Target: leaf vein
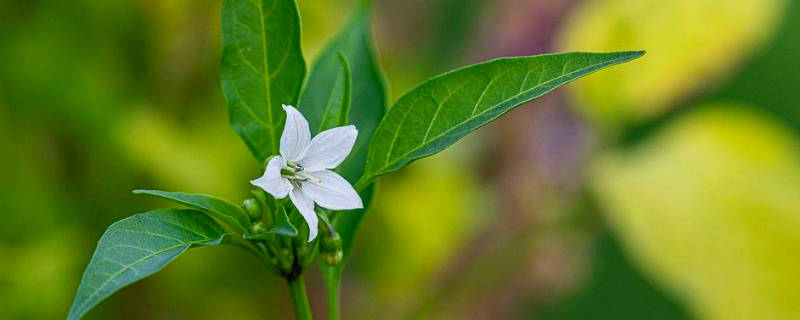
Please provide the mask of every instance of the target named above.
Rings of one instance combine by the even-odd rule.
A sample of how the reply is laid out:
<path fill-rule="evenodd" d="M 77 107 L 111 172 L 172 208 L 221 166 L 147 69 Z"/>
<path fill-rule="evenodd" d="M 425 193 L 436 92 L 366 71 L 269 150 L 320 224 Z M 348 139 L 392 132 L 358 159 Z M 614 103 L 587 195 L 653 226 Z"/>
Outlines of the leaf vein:
<path fill-rule="evenodd" d="M 293 36 L 296 31 L 295 25 L 294 24 L 290 24 L 291 29 L 289 38 L 289 42 L 287 45 L 283 55 L 280 62 L 277 67 L 269 74 L 268 79 L 271 79 L 276 76 L 279 71 L 283 69 L 290 53 L 290 48 L 294 41 Z"/>
<path fill-rule="evenodd" d="M 486 93 L 494 82 L 502 76 L 508 72 L 502 72 L 490 79 L 490 80 L 485 87 L 480 95 L 478 100 L 474 106 L 472 111 L 470 117 L 474 116 L 477 111 L 477 109 L 482 101 Z"/>
<path fill-rule="evenodd" d="M 406 120 L 406 119 L 412 108 L 413 107 L 409 107 L 404 114 L 396 130 L 395 131 L 393 138 L 391 141 L 389 149 L 387 153 L 386 158 L 384 162 L 384 168 L 389 162 L 389 158 L 390 158 L 396 142 L 400 131 Z M 423 96 L 419 96 L 415 101 L 412 105 L 412 106 L 416 105 Z"/>
<path fill-rule="evenodd" d="M 437 106 L 437 108 L 431 121 L 429 124 L 425 134 L 423 138 L 423 144 L 427 142 L 427 138 L 434 124 L 437 119 L 440 112 L 444 106 L 454 94 L 460 90 L 469 83 L 469 80 L 465 80 L 464 82 L 451 91 L 448 88 L 448 94 L 446 98 L 440 103 L 431 97 L 434 101 Z"/>
<path fill-rule="evenodd" d="M 532 71 L 533 70 L 528 70 L 525 75 L 520 86 L 520 88 L 518 92 L 518 94 L 523 92 L 529 76 Z"/>

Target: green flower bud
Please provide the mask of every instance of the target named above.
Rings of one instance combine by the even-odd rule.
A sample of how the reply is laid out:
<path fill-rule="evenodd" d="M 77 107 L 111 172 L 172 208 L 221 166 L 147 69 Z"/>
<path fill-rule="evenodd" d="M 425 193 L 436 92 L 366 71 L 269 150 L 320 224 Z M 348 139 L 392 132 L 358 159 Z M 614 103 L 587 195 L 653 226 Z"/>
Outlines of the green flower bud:
<path fill-rule="evenodd" d="M 323 252 L 333 252 L 339 250 L 340 252 L 342 248 L 341 239 L 338 233 L 331 229 L 330 232 L 326 232 L 322 237 L 320 245 Z"/>
<path fill-rule="evenodd" d="M 261 206 L 257 199 L 249 198 L 244 201 L 242 205 L 243 209 L 247 212 L 251 219 L 251 221 L 260 221 L 262 214 Z"/>
<path fill-rule="evenodd" d="M 340 250 L 333 252 L 331 252 L 323 253 L 322 256 L 325 262 L 328 266 L 334 266 L 338 264 L 342 261 L 343 257 L 343 253 L 341 249 Z"/>
<path fill-rule="evenodd" d="M 320 250 L 322 257 L 326 264 L 330 266 L 334 266 L 341 262 L 342 258 L 343 258 L 342 243 L 341 237 L 339 235 L 334 229 L 328 229 L 323 232 L 320 242 Z"/>
<path fill-rule="evenodd" d="M 266 228 L 265 228 L 263 223 L 259 221 L 252 225 L 251 228 L 253 234 L 256 235 L 260 234 L 266 231 Z"/>

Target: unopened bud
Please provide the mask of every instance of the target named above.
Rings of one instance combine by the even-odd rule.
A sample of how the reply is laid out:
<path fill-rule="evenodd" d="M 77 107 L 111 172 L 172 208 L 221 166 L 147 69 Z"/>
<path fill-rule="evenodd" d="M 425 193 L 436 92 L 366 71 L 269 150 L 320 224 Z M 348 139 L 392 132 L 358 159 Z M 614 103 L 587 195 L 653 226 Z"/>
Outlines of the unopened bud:
<path fill-rule="evenodd" d="M 334 266 L 338 264 L 342 261 L 343 256 L 343 252 L 340 250 L 333 252 L 327 252 L 322 254 L 323 258 L 325 262 L 328 266 Z"/>
<path fill-rule="evenodd" d="M 321 245 L 321 249 L 325 252 L 331 252 L 341 250 L 342 245 L 341 244 L 341 237 L 334 230 L 330 230 L 330 233 L 326 232 L 322 237 L 320 245 Z"/>
<path fill-rule="evenodd" d="M 321 237 L 320 246 L 320 251 L 324 260 L 326 264 L 330 266 L 334 266 L 341 262 L 343 257 L 342 244 L 341 238 L 335 230 L 330 229 L 325 231 Z"/>
<path fill-rule="evenodd" d="M 251 228 L 253 235 L 258 235 L 266 231 L 266 228 L 265 228 L 263 223 L 259 221 L 252 225 Z"/>
<path fill-rule="evenodd" d="M 244 209 L 248 214 L 252 221 L 260 221 L 262 214 L 261 205 L 256 199 L 250 198 L 244 201 L 242 205 Z"/>

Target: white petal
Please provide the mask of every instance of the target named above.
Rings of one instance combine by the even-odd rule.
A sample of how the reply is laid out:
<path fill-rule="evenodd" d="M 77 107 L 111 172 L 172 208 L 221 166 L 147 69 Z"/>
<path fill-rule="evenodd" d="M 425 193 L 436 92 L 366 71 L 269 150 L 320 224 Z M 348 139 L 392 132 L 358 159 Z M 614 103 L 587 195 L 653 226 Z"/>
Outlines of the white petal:
<path fill-rule="evenodd" d="M 363 208 L 363 204 L 361 199 L 349 182 L 335 172 L 327 170 L 322 171 L 310 172 L 306 173 L 313 178 L 301 183 L 301 187 L 304 193 L 310 197 L 315 202 L 323 207 L 334 210 L 346 210 Z"/>
<path fill-rule="evenodd" d="M 356 140 L 358 133 L 354 125 L 346 126 L 329 129 L 320 133 L 312 139 L 304 156 L 298 161 L 307 171 L 316 171 L 324 169 L 332 169 L 338 166 L 348 155 L 351 151 Z"/>
<path fill-rule="evenodd" d="M 309 242 L 316 238 L 318 231 L 318 219 L 315 213 L 314 208 L 314 204 L 313 200 L 306 195 L 301 189 L 294 189 L 289 195 L 291 200 L 297 208 L 307 223 L 309 230 L 309 235 L 308 240 Z"/>
<path fill-rule="evenodd" d="M 280 156 L 275 156 L 269 161 L 266 169 L 262 177 L 251 181 L 251 184 L 261 188 L 275 197 L 275 198 L 280 199 L 284 198 L 294 188 L 288 180 L 288 179 L 282 177 L 280 170 L 287 166 L 284 158 Z"/>
<path fill-rule="evenodd" d="M 310 134 L 308 122 L 298 110 L 289 105 L 283 105 L 283 108 L 286 112 L 286 119 L 284 129 L 281 136 L 280 145 L 280 153 L 287 161 L 296 162 L 302 157 L 309 144 L 310 138 Z"/>

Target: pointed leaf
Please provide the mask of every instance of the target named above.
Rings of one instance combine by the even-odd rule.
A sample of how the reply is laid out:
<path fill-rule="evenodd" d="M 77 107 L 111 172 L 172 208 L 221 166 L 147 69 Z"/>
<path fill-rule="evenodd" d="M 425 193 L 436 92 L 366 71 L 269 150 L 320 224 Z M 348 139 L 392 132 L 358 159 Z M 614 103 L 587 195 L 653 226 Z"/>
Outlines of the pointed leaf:
<path fill-rule="evenodd" d="M 645 52 L 617 52 L 613 53 L 579 53 L 549 54 L 525 57 L 503 58 L 466 67 L 435 77 L 423 83 L 400 98 L 389 111 L 376 130 L 371 142 L 364 175 L 358 183 L 358 187 L 364 187 L 378 176 L 394 171 L 417 159 L 437 153 L 469 133 L 499 117 L 515 107 L 539 97 L 562 85 L 606 67 L 626 62 L 641 56 Z"/>
<path fill-rule="evenodd" d="M 150 195 L 159 197 L 173 201 L 202 211 L 221 222 L 229 226 L 238 232 L 245 232 L 250 224 L 249 218 L 246 212 L 240 207 L 225 200 L 208 195 L 177 192 L 169 192 L 157 190 L 134 190 L 133 193 Z"/>
<path fill-rule="evenodd" d="M 297 105 L 299 94 L 305 75 L 305 65 L 300 46 L 300 21 L 295 0 L 224 0 L 222 12 L 222 47 L 221 78 L 224 95 L 228 105 L 230 122 L 235 131 L 241 136 L 251 151 L 260 162 L 278 153 L 278 143 L 285 119 L 282 104 Z"/>
<path fill-rule="evenodd" d="M 66 319 L 78 319 L 101 301 L 122 288 L 134 282 L 142 279 L 158 271 L 185 251 L 194 246 L 220 244 L 224 235 L 224 229 L 208 216 L 194 210 L 160 209 L 132 216 L 116 222 L 109 227 L 101 238 L 89 264 L 85 271 L 68 315 Z"/>
<path fill-rule="evenodd" d="M 374 131 L 386 111 L 384 76 L 373 51 L 372 37 L 369 27 L 370 17 L 367 4 L 360 4 L 349 22 L 342 30 L 328 45 L 314 64 L 301 100 L 300 109 L 309 121 L 312 130 L 321 129 L 328 101 L 332 91 L 331 87 L 341 78 L 342 68 L 339 52 L 343 53 L 349 63 L 352 79 L 351 105 L 349 115 L 349 122 L 355 125 L 359 133 L 356 143 L 350 155 L 337 169 L 351 183 L 361 176 L 366 158 L 368 145 Z"/>

